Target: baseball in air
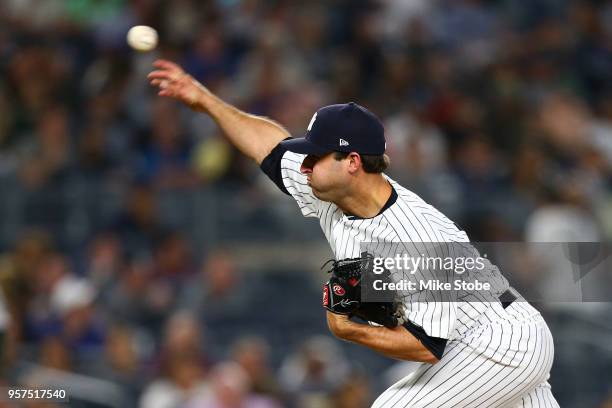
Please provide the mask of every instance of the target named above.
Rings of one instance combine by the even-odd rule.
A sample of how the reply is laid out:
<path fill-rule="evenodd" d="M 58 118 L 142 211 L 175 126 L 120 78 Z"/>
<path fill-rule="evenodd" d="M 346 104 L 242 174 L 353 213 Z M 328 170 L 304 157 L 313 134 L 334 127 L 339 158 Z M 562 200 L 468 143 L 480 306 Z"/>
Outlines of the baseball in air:
<path fill-rule="evenodd" d="M 153 50 L 156 46 L 158 41 L 158 36 L 157 31 L 153 28 L 149 26 L 141 25 L 132 27 L 127 34 L 127 42 L 130 47 L 138 51 L 149 51 Z"/>

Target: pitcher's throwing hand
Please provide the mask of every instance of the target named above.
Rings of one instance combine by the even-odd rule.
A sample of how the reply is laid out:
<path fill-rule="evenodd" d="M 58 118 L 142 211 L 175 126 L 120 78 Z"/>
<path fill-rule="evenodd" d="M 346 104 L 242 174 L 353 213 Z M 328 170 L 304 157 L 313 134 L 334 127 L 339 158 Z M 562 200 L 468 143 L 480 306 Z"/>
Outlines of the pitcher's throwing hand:
<path fill-rule="evenodd" d="M 205 87 L 191 76 L 183 71 L 181 67 L 172 62 L 164 60 L 157 60 L 153 64 L 157 69 L 148 74 L 148 78 L 151 84 L 159 88 L 158 95 L 170 97 L 176 99 L 197 110 L 202 94 L 210 93 Z"/>

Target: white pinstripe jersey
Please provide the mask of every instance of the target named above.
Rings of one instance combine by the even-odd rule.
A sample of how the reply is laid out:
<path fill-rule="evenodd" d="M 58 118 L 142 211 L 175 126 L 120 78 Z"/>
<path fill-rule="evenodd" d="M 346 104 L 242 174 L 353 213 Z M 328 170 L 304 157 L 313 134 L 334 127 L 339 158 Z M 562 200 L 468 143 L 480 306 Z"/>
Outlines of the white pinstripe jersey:
<path fill-rule="evenodd" d="M 305 155 L 286 151 L 283 155 L 280 163 L 282 181 L 286 189 L 296 201 L 305 217 L 319 217 L 321 227 L 334 253 L 336 259 L 352 258 L 360 256 L 360 243 L 371 242 L 385 244 L 419 242 L 469 242 L 468 235 L 434 207 L 428 204 L 415 194 L 387 177 L 397 195 L 396 200 L 375 217 L 366 219 L 348 216 L 333 203 L 321 201 L 314 196 L 305 176 L 299 171 Z M 473 301 L 451 302 L 420 301 L 418 297 L 404 300 L 407 319 L 422 327 L 429 336 L 447 339 L 454 339 L 462 336 L 479 323 L 490 307 L 490 303 L 480 302 L 474 297 Z M 500 295 L 509 287 L 506 279 L 495 268 L 489 271 L 488 280 Z"/>
<path fill-rule="evenodd" d="M 508 283 L 496 267 L 490 264 L 478 274 L 478 279 L 491 284 L 495 301 L 475 291 L 463 293 L 454 299 L 441 299 L 423 291 L 408 294 L 403 297 L 407 322 L 403 325 L 440 360 L 435 364 L 421 364 L 417 370 L 389 388 L 374 401 L 373 408 L 424 407 L 450 408 L 511 407 L 559 407 L 552 394 L 548 380 L 554 354 L 554 346 L 551 333 L 539 312 L 521 298 L 510 305 L 502 305 L 497 296 L 508 289 Z M 426 246 L 439 258 L 438 248 L 451 247 L 460 251 L 471 248 L 467 234 L 437 210 L 419 197 L 387 177 L 395 192 L 377 216 L 365 219 L 345 215 L 335 204 L 319 200 L 314 196 L 305 176 L 299 171 L 305 155 L 288 152 L 278 145 L 262 163 L 262 169 L 284 191 L 292 195 L 297 202 L 304 216 L 319 218 L 322 229 L 337 259 L 354 258 L 361 255 L 362 243 L 377 256 L 390 257 L 397 253 L 414 253 L 407 247 L 424 248 L 423 243 L 458 243 L 440 247 L 439 244 Z M 433 255 L 426 248 L 427 256 Z"/>

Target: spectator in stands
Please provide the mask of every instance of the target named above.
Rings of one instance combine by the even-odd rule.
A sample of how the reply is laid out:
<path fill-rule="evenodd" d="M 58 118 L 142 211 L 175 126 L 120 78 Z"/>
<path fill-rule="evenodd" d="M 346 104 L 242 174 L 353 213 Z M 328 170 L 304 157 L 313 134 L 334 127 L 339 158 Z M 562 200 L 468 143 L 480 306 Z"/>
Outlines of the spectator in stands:
<path fill-rule="evenodd" d="M 210 387 L 208 391 L 198 396 L 193 397 L 186 405 L 189 408 L 232 408 L 236 407 L 247 408 L 280 408 L 281 406 L 277 401 L 267 396 L 255 394 L 250 391 L 251 387 L 249 376 L 241 366 L 236 363 L 230 362 L 225 362 L 219 364 L 213 368 L 210 374 Z"/>
<path fill-rule="evenodd" d="M 349 366 L 337 343 L 328 337 L 320 335 L 306 339 L 292 355 L 287 356 L 280 369 L 279 377 L 284 387 L 296 400 L 305 401 L 312 399 L 325 398 L 327 393 L 336 388 L 342 380 L 349 375 Z"/>
<path fill-rule="evenodd" d="M 368 378 L 362 373 L 355 371 L 349 374 L 339 386 L 331 395 L 332 404 L 331 406 L 335 408 L 365 408 L 370 407 L 372 402 L 371 387 Z"/>
<path fill-rule="evenodd" d="M 199 274 L 185 281 L 182 291 L 183 295 L 179 307 L 191 310 L 197 310 L 204 320 L 211 323 L 220 320 L 225 315 L 240 313 L 248 307 L 245 290 L 242 285 L 243 279 L 240 275 L 236 265 L 229 253 L 220 249 L 211 251 L 202 264 Z"/>
<path fill-rule="evenodd" d="M 148 385 L 144 391 L 140 401 L 140 406 L 144 408 L 167 407 L 173 407 L 180 406 L 196 396 L 201 395 L 208 389 L 208 383 L 206 377 L 208 366 L 208 360 L 204 350 L 202 327 L 190 312 L 178 312 L 169 318 L 165 328 L 163 342 L 160 350 L 159 369 L 160 376 Z"/>
<path fill-rule="evenodd" d="M 257 337 L 243 337 L 234 343 L 231 354 L 232 360 L 240 365 L 249 378 L 250 388 L 250 392 L 257 395 L 265 395 L 276 398 L 281 397 L 281 388 L 276 378 L 269 361 L 269 346 L 263 338 Z"/>
<path fill-rule="evenodd" d="M 144 353 L 135 332 L 128 326 L 115 325 L 109 329 L 106 339 L 104 354 L 104 358 L 99 360 L 88 372 L 96 377 L 111 381 L 119 386 L 123 389 L 124 395 L 130 406 L 136 406 L 145 384 L 149 379 L 149 375 L 144 369 L 142 362 L 142 358 Z"/>

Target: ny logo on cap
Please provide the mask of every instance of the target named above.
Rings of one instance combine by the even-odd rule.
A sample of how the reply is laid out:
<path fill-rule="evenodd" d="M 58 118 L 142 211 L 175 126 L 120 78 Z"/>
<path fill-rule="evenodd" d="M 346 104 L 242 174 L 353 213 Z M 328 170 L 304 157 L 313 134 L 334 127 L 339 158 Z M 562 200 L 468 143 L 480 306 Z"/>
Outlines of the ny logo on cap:
<path fill-rule="evenodd" d="M 339 146 L 347 146 L 350 144 L 347 141 L 341 138 L 339 140 Z"/>

